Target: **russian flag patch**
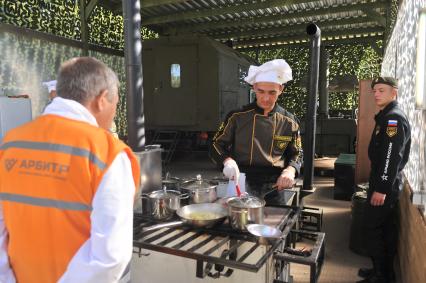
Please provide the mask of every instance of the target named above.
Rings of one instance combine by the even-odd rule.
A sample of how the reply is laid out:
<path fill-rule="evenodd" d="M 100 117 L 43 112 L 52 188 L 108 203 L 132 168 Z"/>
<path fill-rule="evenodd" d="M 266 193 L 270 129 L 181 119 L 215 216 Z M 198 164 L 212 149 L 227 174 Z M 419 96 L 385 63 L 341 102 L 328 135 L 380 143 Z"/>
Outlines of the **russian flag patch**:
<path fill-rule="evenodd" d="M 388 120 L 388 127 L 397 127 L 397 120 Z"/>

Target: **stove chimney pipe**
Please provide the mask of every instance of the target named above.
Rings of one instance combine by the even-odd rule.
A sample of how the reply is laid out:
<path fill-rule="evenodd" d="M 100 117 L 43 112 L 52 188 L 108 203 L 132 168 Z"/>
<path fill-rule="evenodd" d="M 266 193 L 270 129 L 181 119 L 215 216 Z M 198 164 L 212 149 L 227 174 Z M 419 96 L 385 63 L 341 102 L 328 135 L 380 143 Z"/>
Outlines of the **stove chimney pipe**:
<path fill-rule="evenodd" d="M 144 114 L 143 109 L 143 93 L 142 58 L 141 24 L 140 5 L 140 0 L 127 0 L 122 2 L 123 10 L 124 32 L 124 48 L 125 60 L 126 82 L 127 117 L 128 129 L 128 143 L 134 152 L 140 152 L 145 144 Z"/>
<path fill-rule="evenodd" d="M 304 158 L 304 171 L 303 190 L 311 190 L 313 182 L 313 164 L 315 152 L 316 117 L 317 109 L 318 93 L 319 71 L 320 50 L 321 36 L 321 32 L 318 26 L 312 23 L 307 26 L 306 32 L 310 37 L 310 51 L 309 74 L 308 94 L 307 109 L 305 120 Z"/>

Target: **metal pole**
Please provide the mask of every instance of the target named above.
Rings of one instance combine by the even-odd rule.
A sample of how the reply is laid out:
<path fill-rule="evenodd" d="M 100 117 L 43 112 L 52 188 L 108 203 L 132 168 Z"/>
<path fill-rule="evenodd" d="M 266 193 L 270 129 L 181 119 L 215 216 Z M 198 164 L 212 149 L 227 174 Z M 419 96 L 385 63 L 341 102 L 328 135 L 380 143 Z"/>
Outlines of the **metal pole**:
<path fill-rule="evenodd" d="M 83 56 L 88 56 L 89 50 L 89 31 L 87 21 L 88 17 L 86 14 L 86 0 L 80 0 L 80 13 L 81 33 L 81 38 L 83 45 Z"/>
<path fill-rule="evenodd" d="M 307 27 L 307 34 L 311 37 L 310 46 L 310 60 L 309 79 L 308 90 L 307 113 L 305 121 L 304 157 L 304 171 L 303 190 L 311 190 L 313 181 L 313 163 L 315 151 L 316 114 L 318 95 L 319 66 L 321 34 L 319 27 L 314 24 L 309 24 Z"/>
<path fill-rule="evenodd" d="M 145 143 L 144 113 L 143 112 L 143 86 L 142 63 L 141 21 L 140 10 L 140 0 L 126 0 L 121 3 L 123 3 L 124 36 L 124 46 L 126 73 L 126 84 L 127 112 L 128 134 L 128 145 L 136 152 L 141 151 Z"/>
<path fill-rule="evenodd" d="M 255 61 L 258 62 L 259 58 L 260 49 L 258 47 L 256 50 L 255 57 Z"/>

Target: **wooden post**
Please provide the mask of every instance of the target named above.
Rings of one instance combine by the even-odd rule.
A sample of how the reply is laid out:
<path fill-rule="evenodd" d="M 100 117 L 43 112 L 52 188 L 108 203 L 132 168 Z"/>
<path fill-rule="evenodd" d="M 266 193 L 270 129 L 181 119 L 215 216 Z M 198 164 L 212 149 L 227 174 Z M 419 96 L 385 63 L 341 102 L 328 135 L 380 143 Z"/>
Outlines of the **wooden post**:
<path fill-rule="evenodd" d="M 368 147 L 375 124 L 374 116 L 379 110 L 375 102 L 374 95 L 371 88 L 371 80 L 360 80 L 358 112 L 357 127 L 356 161 L 355 176 L 355 184 L 368 182 L 370 171 L 370 161 L 368 157 Z"/>

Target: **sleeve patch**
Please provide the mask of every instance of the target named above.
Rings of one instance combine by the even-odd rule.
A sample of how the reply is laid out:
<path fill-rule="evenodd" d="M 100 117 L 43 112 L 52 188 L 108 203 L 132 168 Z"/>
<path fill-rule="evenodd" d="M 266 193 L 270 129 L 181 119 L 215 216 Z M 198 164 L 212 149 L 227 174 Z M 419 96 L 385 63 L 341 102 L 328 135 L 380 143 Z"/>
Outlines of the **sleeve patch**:
<path fill-rule="evenodd" d="M 397 120 L 388 120 L 388 127 L 397 127 L 398 120 L 397 122 Z"/>
<path fill-rule="evenodd" d="M 292 137 L 290 136 L 282 136 L 274 135 L 274 139 L 278 141 L 290 142 L 292 139 Z"/>
<path fill-rule="evenodd" d="M 283 141 L 278 141 L 276 144 L 277 148 L 280 150 L 285 150 L 287 147 L 289 142 Z"/>
<path fill-rule="evenodd" d="M 397 127 L 395 126 L 388 126 L 386 130 L 386 134 L 390 137 L 392 137 L 396 135 L 397 133 Z"/>

